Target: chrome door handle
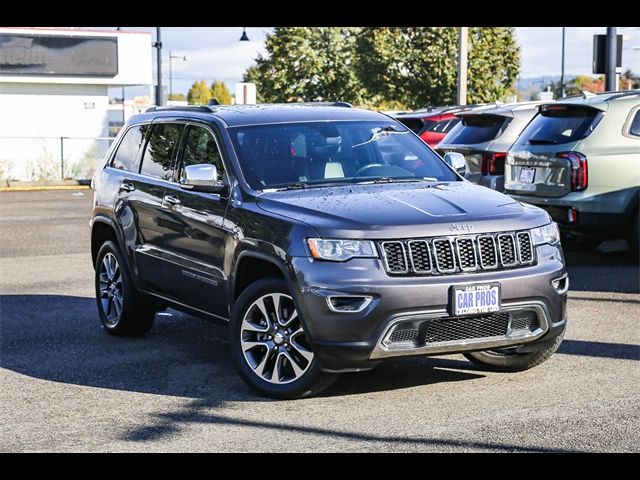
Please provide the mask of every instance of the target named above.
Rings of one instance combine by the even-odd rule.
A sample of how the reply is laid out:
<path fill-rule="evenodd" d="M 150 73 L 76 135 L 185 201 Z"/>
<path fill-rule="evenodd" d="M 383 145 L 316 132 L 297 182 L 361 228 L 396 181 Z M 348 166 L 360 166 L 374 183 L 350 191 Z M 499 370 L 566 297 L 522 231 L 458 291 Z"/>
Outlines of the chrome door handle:
<path fill-rule="evenodd" d="M 181 203 L 180 199 L 176 196 L 172 195 L 167 195 L 165 196 L 164 197 L 164 202 L 171 205 L 180 205 Z"/>
<path fill-rule="evenodd" d="M 122 191 L 131 192 L 135 190 L 135 186 L 132 184 L 128 182 L 123 182 L 120 186 L 120 191 Z"/>

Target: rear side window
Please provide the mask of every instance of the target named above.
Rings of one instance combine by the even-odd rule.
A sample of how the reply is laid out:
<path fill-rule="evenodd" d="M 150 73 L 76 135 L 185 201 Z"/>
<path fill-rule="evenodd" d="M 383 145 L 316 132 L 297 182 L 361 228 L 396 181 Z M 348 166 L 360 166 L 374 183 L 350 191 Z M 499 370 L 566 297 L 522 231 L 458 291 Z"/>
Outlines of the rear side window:
<path fill-rule="evenodd" d="M 629 133 L 631 135 L 640 137 L 640 110 L 637 110 L 630 126 Z"/>
<path fill-rule="evenodd" d="M 602 115 L 600 111 L 590 107 L 567 105 L 548 105 L 543 107 L 541 111 L 522 132 L 519 143 L 524 144 L 558 144 L 571 143 L 587 137 L 594 130 Z"/>
<path fill-rule="evenodd" d="M 143 157 L 142 164 L 141 173 L 149 176 L 166 180 L 170 180 L 173 172 L 173 165 L 174 151 L 184 125 L 179 124 L 161 123 L 154 126 L 152 131 Z"/>
<path fill-rule="evenodd" d="M 468 115 L 462 117 L 461 121 L 456 126 L 452 128 L 445 139 L 445 142 L 449 144 L 476 144 L 486 142 L 494 139 L 499 133 L 506 120 L 506 117 L 495 115 Z"/>
<path fill-rule="evenodd" d="M 114 168 L 128 171 L 137 172 L 138 170 L 138 152 L 143 143 L 146 131 L 148 127 L 144 125 L 142 126 L 134 126 L 127 131 L 116 152 L 111 165 Z"/>

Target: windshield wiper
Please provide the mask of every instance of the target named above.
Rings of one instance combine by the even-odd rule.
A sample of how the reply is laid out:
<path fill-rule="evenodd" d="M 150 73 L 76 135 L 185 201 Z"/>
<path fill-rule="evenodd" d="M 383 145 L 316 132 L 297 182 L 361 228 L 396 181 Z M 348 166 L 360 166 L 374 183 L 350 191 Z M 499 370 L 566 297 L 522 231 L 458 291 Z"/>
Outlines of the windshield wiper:
<path fill-rule="evenodd" d="M 381 183 L 399 183 L 420 182 L 424 182 L 424 181 L 432 183 L 433 182 L 438 182 L 438 179 L 434 177 L 414 177 L 404 178 L 382 177 L 378 177 L 366 181 L 366 182 Z"/>
<path fill-rule="evenodd" d="M 555 144 L 559 143 L 557 141 L 552 139 L 536 138 L 532 138 L 527 141 L 531 144 L 537 145 L 540 144 Z"/>

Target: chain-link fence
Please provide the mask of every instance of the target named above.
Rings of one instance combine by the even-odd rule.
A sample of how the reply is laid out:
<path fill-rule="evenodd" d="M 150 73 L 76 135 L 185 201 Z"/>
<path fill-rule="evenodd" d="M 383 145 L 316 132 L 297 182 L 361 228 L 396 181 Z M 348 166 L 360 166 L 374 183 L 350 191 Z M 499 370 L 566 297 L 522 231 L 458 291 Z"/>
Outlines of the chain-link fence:
<path fill-rule="evenodd" d="M 24 137 L 0 136 L 0 181 L 14 180 L 27 181 L 50 181 L 71 179 L 80 180 L 91 178 L 97 166 L 103 158 L 114 138 L 108 137 Z"/>

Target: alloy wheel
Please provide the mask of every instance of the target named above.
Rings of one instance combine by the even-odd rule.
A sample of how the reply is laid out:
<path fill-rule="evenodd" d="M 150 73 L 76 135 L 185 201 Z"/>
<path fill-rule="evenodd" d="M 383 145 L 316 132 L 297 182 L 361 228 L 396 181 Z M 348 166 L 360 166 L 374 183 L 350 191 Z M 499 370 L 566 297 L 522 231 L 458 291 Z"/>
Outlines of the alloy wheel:
<path fill-rule="evenodd" d="M 290 296 L 282 293 L 271 293 L 256 299 L 245 312 L 240 330 L 241 347 L 244 357 L 254 374 L 264 380 L 274 384 L 284 384 L 292 382 L 300 378 L 310 367 L 314 356 L 304 333 L 300 319 Z"/>
<path fill-rule="evenodd" d="M 104 256 L 100 266 L 99 277 L 99 284 L 100 304 L 106 320 L 107 324 L 112 326 L 117 324 L 121 316 L 123 304 L 123 296 L 122 277 L 119 264 L 114 254 L 109 252 Z"/>

